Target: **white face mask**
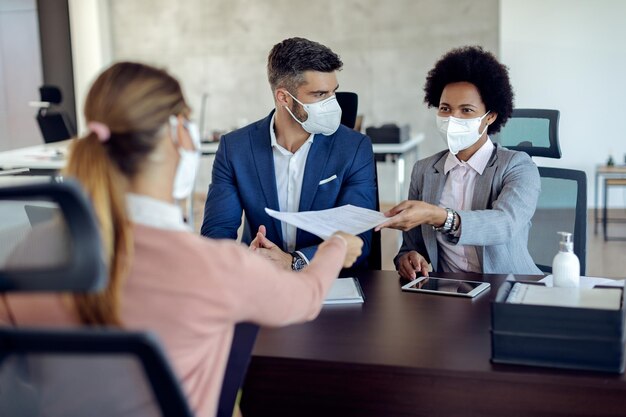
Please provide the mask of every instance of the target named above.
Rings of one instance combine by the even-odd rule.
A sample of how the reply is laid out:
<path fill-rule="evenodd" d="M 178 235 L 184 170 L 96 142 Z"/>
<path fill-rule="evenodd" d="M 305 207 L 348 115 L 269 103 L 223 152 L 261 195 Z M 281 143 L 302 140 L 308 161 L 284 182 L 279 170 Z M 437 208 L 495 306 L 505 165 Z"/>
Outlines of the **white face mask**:
<path fill-rule="evenodd" d="M 186 128 L 193 143 L 194 150 L 188 150 L 181 147 L 177 133 L 178 119 L 174 116 L 170 116 L 170 123 L 172 134 L 174 141 L 178 146 L 178 150 L 180 157 L 175 176 L 173 187 L 173 197 L 176 199 L 183 199 L 189 197 L 193 190 L 200 157 L 200 149 L 201 143 L 199 130 L 196 124 L 190 121 L 185 123 Z"/>
<path fill-rule="evenodd" d="M 455 156 L 459 152 L 470 147 L 477 142 L 487 129 L 487 125 L 482 132 L 478 131 L 483 118 L 487 116 L 490 112 L 489 111 L 481 117 L 466 119 L 451 117 L 442 117 L 437 115 L 437 128 L 446 142 L 451 153 Z"/>
<path fill-rule="evenodd" d="M 340 124 L 342 111 L 334 95 L 324 100 L 315 103 L 305 104 L 296 99 L 291 93 L 287 92 L 291 97 L 303 107 L 308 116 L 306 121 L 302 122 L 295 117 L 287 105 L 286 108 L 289 113 L 303 128 L 307 132 L 313 134 L 322 134 L 328 136 L 336 132 Z"/>

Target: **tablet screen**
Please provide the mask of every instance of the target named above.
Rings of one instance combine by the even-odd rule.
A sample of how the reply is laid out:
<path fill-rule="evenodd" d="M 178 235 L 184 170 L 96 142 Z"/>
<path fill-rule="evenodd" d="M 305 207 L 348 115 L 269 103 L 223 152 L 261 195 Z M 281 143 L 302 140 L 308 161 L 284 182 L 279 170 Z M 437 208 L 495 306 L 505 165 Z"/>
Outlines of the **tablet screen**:
<path fill-rule="evenodd" d="M 404 287 L 406 289 L 416 289 L 462 294 L 467 294 L 484 283 L 473 281 L 466 281 L 449 279 L 430 277 L 425 277 L 418 282 L 414 282 Z"/>

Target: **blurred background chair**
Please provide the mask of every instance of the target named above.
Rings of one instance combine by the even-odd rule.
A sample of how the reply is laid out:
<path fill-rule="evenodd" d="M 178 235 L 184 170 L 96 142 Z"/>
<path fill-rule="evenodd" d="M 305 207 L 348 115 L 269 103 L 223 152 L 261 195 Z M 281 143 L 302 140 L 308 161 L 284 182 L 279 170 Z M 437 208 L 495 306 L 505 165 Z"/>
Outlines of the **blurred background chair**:
<path fill-rule="evenodd" d="M 551 273 L 552 260 L 559 248 L 557 231 L 572 232 L 574 241 L 574 252 L 579 258 L 581 275 L 585 275 L 586 267 L 587 218 L 587 180 L 585 171 L 561 168 L 538 167 L 541 183 L 541 191 L 529 234 L 528 249 L 536 265 L 544 272 Z M 559 111 L 546 109 L 514 109 L 511 117 L 499 133 L 493 136 L 494 141 L 509 149 L 525 152 L 533 157 L 561 158 L 558 134 Z"/>
<path fill-rule="evenodd" d="M 356 122 L 357 118 L 358 106 L 358 95 L 353 92 L 336 92 L 335 95 L 338 103 L 342 109 L 341 124 L 345 125 L 351 129 L 355 129 Z"/>
<path fill-rule="evenodd" d="M 0 328 L 0 416 L 7 416 L 145 416 L 193 416 L 178 381 L 156 339 L 147 332 L 129 332 L 117 329 L 82 327 L 61 329 L 5 326 Z M 97 224 L 90 204 L 76 183 L 66 182 L 30 185 L 0 189 L 0 239 L 5 255 L 0 262 L 0 294 L 14 292 L 96 292 L 105 287 L 107 278 Z M 49 220 L 36 222 L 32 228 L 24 206 L 42 206 L 54 213 Z M 10 240 L 19 229 L 19 239 Z"/>
<path fill-rule="evenodd" d="M 358 95 L 353 92 L 336 92 L 336 98 L 342 110 L 342 114 L 341 123 L 354 130 L 357 119 L 358 107 Z M 381 232 L 373 232 L 370 253 L 368 256 L 368 269 L 373 270 L 380 270 L 382 267 L 382 255 Z M 379 194 L 377 189 L 376 196 L 376 211 L 380 211 L 380 207 Z M 374 161 L 375 171 L 375 182 L 378 188 L 377 170 L 376 167 L 376 160 Z"/>
<path fill-rule="evenodd" d="M 76 130 L 65 111 L 58 109 L 58 105 L 62 102 L 62 94 L 58 87 L 50 85 L 44 85 L 39 88 L 41 101 L 34 104 L 39 108 L 36 117 L 40 129 L 45 143 L 50 143 L 70 139 L 76 135 Z"/>

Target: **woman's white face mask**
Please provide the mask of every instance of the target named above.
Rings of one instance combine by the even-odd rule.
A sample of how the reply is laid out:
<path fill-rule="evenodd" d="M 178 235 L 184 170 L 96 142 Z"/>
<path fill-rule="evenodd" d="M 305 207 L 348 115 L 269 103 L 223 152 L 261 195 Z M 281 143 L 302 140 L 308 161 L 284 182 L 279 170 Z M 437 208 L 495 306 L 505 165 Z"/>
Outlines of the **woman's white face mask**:
<path fill-rule="evenodd" d="M 175 175 L 173 187 L 173 197 L 178 200 L 186 198 L 190 196 L 193 190 L 194 185 L 200 158 L 200 151 L 201 143 L 199 130 L 197 126 L 194 122 L 188 121 L 184 123 L 194 146 L 193 150 L 184 149 L 180 144 L 178 136 L 178 120 L 176 116 L 170 116 L 170 123 L 173 140 L 177 146 L 180 157 Z"/>
<path fill-rule="evenodd" d="M 487 111 L 483 116 L 469 119 L 457 118 L 452 116 L 444 117 L 437 115 L 437 127 L 444 140 L 446 142 L 451 153 L 455 156 L 459 152 L 468 148 L 475 144 L 488 128 L 486 125 L 482 132 L 478 132 L 482 121 L 491 111 Z"/>

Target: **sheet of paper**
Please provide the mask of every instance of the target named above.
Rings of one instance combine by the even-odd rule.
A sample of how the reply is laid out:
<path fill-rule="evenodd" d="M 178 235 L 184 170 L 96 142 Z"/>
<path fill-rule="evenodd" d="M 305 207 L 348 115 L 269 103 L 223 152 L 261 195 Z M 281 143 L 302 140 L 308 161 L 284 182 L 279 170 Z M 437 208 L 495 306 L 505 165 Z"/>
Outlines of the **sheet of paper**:
<path fill-rule="evenodd" d="M 615 310 L 619 310 L 621 303 L 621 289 L 617 287 L 615 289 L 611 288 L 583 288 L 547 287 L 543 286 L 519 283 L 515 283 L 507 299 L 507 303 L 512 303 L 553 306 L 568 307 L 576 307 Z"/>
<path fill-rule="evenodd" d="M 265 211 L 272 217 L 315 235 L 323 239 L 328 239 L 334 232 L 341 231 L 355 235 L 365 232 L 375 227 L 389 219 L 379 212 L 350 205 L 346 205 L 326 210 L 302 212 L 279 212 L 265 207 Z"/>
<path fill-rule="evenodd" d="M 595 286 L 609 286 L 624 287 L 624 279 L 617 279 L 597 277 L 585 276 L 580 276 L 580 288 L 591 288 Z M 553 275 L 548 275 L 539 281 L 544 283 L 548 286 L 553 286 Z"/>
<path fill-rule="evenodd" d="M 337 278 L 334 282 L 327 296 L 324 301 L 324 304 L 342 304 L 363 303 L 364 299 L 357 279 L 353 278 Z"/>

